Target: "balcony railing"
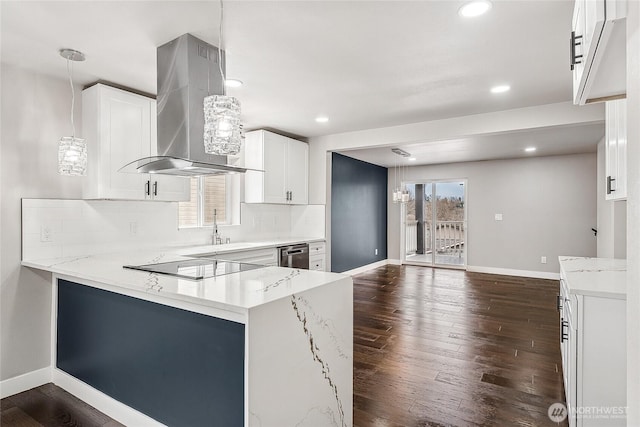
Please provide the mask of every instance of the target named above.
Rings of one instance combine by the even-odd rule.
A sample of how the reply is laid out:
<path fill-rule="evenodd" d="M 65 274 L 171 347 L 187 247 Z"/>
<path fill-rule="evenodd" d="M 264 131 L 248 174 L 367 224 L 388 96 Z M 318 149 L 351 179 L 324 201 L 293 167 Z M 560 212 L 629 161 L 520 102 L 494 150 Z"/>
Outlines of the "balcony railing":
<path fill-rule="evenodd" d="M 435 230 L 432 226 L 432 221 L 424 221 L 424 237 L 423 235 L 424 248 L 418 248 L 418 221 L 406 221 L 405 233 L 406 251 L 407 256 L 419 253 L 430 254 L 433 252 L 432 243 L 432 233 L 435 233 L 435 249 L 436 255 L 457 256 L 461 259 L 464 253 L 465 221 L 436 221 Z"/>

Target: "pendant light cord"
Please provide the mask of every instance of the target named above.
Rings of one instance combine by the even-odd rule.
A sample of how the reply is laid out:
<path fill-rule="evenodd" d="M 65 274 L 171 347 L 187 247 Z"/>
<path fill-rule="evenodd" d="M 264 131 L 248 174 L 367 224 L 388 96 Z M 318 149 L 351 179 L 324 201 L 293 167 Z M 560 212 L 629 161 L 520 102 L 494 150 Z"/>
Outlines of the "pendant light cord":
<path fill-rule="evenodd" d="M 67 58 L 67 68 L 72 95 L 71 106 L 71 115 L 70 113 L 71 118 L 72 136 L 75 140 L 75 130 L 74 117 L 75 97 L 75 93 L 72 76 L 73 72 L 73 65 L 69 58 Z"/>
<path fill-rule="evenodd" d="M 222 65 L 221 58 L 222 57 L 221 53 L 223 46 L 223 19 L 224 15 L 223 8 L 223 0 L 220 0 L 219 5 L 220 3 L 220 12 L 219 33 L 219 37 L 218 58 L 218 62 L 220 73 L 222 77 L 222 89 L 223 95 L 226 95 L 226 80 Z"/>

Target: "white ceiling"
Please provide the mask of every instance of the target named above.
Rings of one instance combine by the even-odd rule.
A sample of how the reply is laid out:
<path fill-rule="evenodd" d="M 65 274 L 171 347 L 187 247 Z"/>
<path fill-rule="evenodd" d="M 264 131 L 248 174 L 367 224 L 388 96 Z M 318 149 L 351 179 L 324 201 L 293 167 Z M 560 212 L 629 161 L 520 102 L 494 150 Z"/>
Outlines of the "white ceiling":
<path fill-rule="evenodd" d="M 228 76 L 245 81 L 244 88 L 228 90 L 242 101 L 244 123 L 248 129 L 265 127 L 304 137 L 379 127 L 566 101 L 571 98 L 571 75 L 567 62 L 567 39 L 570 29 L 573 0 L 496 0 L 490 14 L 472 19 L 458 17 L 457 10 L 464 1 L 225 1 L 224 39 L 228 57 Z M 218 2 L 170 1 L 2 1 L 2 61 L 64 78 L 66 64 L 57 51 L 63 47 L 84 51 L 88 61 L 75 66 L 76 81 L 87 85 L 100 79 L 152 94 L 156 92 L 155 48 L 187 31 L 217 46 Z M 489 94 L 490 86 L 508 82 L 513 91 L 499 96 Z M 314 118 L 321 113 L 331 118 L 327 124 L 315 123 Z"/>
<path fill-rule="evenodd" d="M 339 151 L 350 157 L 387 167 L 454 163 L 474 161 L 574 154 L 578 153 L 595 152 L 597 142 L 605 135 L 602 123 L 585 125 L 544 128 L 519 132 L 512 132 L 489 135 L 483 135 L 453 140 L 424 142 L 393 146 L 403 149 L 417 160 L 409 162 L 407 158 L 391 153 L 391 147 L 381 147 L 365 149 Z M 528 147 L 536 147 L 536 151 L 531 153 L 523 151 Z"/>

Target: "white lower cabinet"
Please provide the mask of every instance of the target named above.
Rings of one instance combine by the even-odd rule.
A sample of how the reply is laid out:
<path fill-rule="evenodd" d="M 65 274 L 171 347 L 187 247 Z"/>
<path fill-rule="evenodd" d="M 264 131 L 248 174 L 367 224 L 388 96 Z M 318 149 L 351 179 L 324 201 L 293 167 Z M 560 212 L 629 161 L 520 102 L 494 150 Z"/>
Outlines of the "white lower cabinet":
<path fill-rule="evenodd" d="M 561 272 L 561 286 L 558 307 L 560 312 L 562 365 L 569 422 L 569 426 L 589 427 L 626 426 L 626 300 L 615 297 L 585 295 L 572 292 L 565 274 Z"/>
<path fill-rule="evenodd" d="M 309 269 L 319 271 L 325 271 L 325 262 L 326 256 L 325 249 L 326 245 L 325 242 L 313 242 L 309 244 Z"/>

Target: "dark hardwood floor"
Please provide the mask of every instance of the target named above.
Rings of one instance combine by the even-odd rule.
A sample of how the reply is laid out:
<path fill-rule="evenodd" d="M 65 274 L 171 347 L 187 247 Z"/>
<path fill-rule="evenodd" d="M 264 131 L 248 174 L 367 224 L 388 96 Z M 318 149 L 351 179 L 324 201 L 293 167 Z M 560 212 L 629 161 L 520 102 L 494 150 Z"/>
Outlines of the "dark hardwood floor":
<path fill-rule="evenodd" d="M 50 383 L 1 400 L 0 426 L 25 427 L 72 427 L 122 427 L 122 425 L 64 390 Z"/>
<path fill-rule="evenodd" d="M 356 426 L 436 426 L 440 425 L 533 426 L 556 425 L 546 415 L 550 404 L 564 401 L 559 340 L 559 322 L 555 304 L 559 286 L 557 281 L 498 276 L 453 270 L 389 265 L 354 276 L 354 418 Z"/>
<path fill-rule="evenodd" d="M 518 426 L 552 426 L 546 412 L 550 404 L 564 401 L 559 344 L 558 316 L 555 307 L 558 285 L 556 281 L 509 277 L 412 266 L 386 266 L 354 276 L 354 424 L 358 427 L 411 427 L 449 425 Z M 56 386 L 49 384 L 2 400 L 0 426 L 90 426 L 117 427 L 118 423 Z"/>

